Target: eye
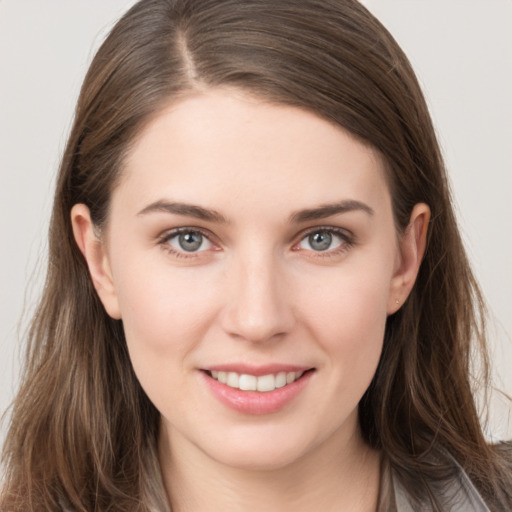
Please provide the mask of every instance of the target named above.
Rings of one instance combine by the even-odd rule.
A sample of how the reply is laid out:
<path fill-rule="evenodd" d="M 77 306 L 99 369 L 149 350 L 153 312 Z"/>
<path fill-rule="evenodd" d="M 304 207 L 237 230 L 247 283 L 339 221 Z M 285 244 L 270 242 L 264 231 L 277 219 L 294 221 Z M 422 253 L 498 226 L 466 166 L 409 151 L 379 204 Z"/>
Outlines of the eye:
<path fill-rule="evenodd" d="M 211 249 L 213 246 L 212 242 L 200 231 L 192 229 L 187 228 L 183 229 L 175 230 L 167 235 L 161 242 L 174 252 L 179 253 L 195 253 Z"/>
<path fill-rule="evenodd" d="M 324 228 L 326 229 L 316 229 L 315 231 L 311 231 L 301 239 L 297 246 L 299 249 L 306 250 L 311 250 L 317 252 L 321 252 L 334 251 L 350 244 L 350 240 L 346 234 L 337 230 Z"/>

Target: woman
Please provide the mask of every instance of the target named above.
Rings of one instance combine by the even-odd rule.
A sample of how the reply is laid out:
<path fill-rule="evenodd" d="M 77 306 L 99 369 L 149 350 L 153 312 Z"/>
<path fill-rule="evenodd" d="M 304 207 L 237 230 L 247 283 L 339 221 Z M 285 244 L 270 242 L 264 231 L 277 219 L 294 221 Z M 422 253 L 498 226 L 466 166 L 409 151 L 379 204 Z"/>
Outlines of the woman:
<path fill-rule="evenodd" d="M 146 0 L 137 4 L 119 21 L 95 57 L 85 80 L 58 179 L 50 236 L 50 263 L 44 298 L 32 325 L 25 377 L 15 404 L 5 451 L 7 474 L 1 510 L 329 510 L 505 510 L 512 505 L 510 455 L 485 443 L 470 388 L 470 339 L 477 345 L 486 369 L 482 301 L 463 250 L 452 209 L 442 160 L 425 103 L 408 61 L 386 30 L 358 2 L 183 1 Z"/>

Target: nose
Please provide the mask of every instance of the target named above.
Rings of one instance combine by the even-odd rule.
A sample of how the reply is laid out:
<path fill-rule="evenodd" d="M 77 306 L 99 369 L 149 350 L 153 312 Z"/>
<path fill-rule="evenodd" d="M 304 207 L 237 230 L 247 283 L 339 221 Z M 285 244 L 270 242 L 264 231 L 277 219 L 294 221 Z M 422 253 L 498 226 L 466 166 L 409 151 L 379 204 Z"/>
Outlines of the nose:
<path fill-rule="evenodd" d="M 228 278 L 229 283 L 225 309 L 222 316 L 222 327 L 230 336 L 256 343 L 284 337 L 292 330 L 295 320 L 291 295 L 288 291 L 284 277 L 284 271 L 271 255 L 252 255 L 246 258 L 239 257 L 231 266 Z"/>

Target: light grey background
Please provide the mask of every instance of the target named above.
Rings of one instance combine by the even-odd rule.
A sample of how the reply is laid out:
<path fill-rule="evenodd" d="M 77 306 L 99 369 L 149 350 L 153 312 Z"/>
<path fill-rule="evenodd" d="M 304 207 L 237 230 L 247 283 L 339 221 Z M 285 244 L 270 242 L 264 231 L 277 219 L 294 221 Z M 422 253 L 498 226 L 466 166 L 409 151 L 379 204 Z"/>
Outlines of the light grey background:
<path fill-rule="evenodd" d="M 508 0 L 365 0 L 364 2 L 390 30 L 408 55 L 424 87 L 448 165 L 467 247 L 495 319 L 491 339 L 497 380 L 501 388 L 512 394 L 512 112 L 512 2 Z M 0 412 L 5 410 L 13 396 L 18 374 L 20 340 L 41 288 L 45 266 L 46 236 L 54 177 L 70 126 L 74 106 L 82 79 L 93 53 L 114 21 L 132 4 L 134 0 L 0 0 Z M 512 438 L 512 423 L 509 405 L 495 393 L 488 435 L 494 439 Z"/>

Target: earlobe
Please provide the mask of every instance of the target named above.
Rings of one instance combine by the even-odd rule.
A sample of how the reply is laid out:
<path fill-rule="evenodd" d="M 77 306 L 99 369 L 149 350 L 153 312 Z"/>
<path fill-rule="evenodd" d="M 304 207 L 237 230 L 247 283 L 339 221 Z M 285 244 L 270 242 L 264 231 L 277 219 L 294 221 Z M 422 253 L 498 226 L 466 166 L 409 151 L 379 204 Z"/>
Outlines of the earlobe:
<path fill-rule="evenodd" d="M 104 242 L 95 232 L 95 228 L 90 216 L 90 212 L 87 206 L 83 204 L 75 204 L 71 211 L 71 221 L 75 240 L 80 250 L 86 261 L 92 282 L 109 316 L 115 319 L 120 319 L 121 315 L 117 296 L 113 280 L 109 261 Z"/>
<path fill-rule="evenodd" d="M 396 271 L 392 279 L 391 286 L 390 295 L 388 303 L 388 314 L 392 314 L 396 312 L 406 300 L 413 287 L 426 249 L 428 228 L 431 214 L 430 209 L 425 203 L 418 203 L 412 210 L 409 223 L 405 231 L 399 241 L 399 259 Z"/>

